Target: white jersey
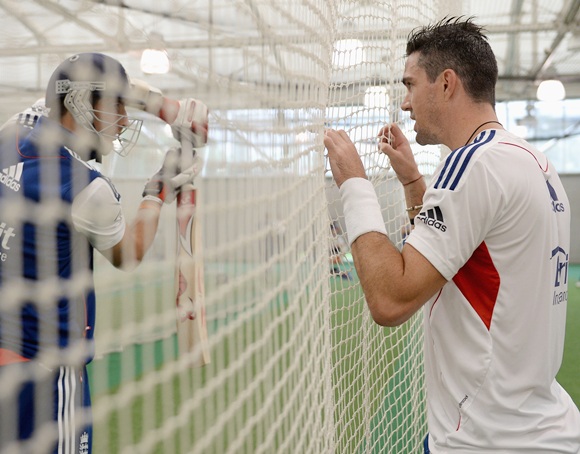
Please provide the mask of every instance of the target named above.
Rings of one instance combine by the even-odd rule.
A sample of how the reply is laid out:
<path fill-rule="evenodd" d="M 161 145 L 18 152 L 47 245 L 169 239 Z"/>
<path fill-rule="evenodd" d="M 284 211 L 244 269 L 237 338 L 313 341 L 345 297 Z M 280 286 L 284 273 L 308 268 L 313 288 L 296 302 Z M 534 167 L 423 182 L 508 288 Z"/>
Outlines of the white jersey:
<path fill-rule="evenodd" d="M 126 226 L 119 195 L 111 184 L 104 178 L 96 178 L 74 198 L 71 210 L 72 217 L 75 229 L 86 236 L 95 249 L 102 251 L 112 248 L 122 240 Z"/>
<path fill-rule="evenodd" d="M 566 317 L 568 256 L 570 248 L 570 207 L 559 177 L 545 156 L 534 149 L 526 142 L 503 130 L 485 130 L 470 144 L 454 151 L 441 163 L 426 191 L 421 212 L 415 219 L 415 229 L 407 239 L 449 282 L 424 306 L 425 326 L 425 367 L 428 403 L 429 442 L 432 453 L 575 453 L 580 452 L 580 413 L 569 396 L 555 379 L 562 360 Z"/>

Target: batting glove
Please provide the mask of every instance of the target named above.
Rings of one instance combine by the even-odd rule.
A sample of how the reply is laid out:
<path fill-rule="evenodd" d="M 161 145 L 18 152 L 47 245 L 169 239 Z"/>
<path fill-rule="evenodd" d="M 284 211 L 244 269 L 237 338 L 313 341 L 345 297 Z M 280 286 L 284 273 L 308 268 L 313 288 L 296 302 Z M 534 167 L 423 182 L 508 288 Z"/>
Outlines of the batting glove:
<path fill-rule="evenodd" d="M 192 165 L 184 169 L 181 169 L 181 148 L 171 148 L 166 153 L 163 164 L 157 173 L 151 177 L 145 185 L 142 195 L 146 198 L 155 200 L 161 203 L 171 204 L 175 199 L 177 194 L 184 185 L 193 183 L 194 177 L 198 174 L 201 169 L 201 159 L 195 154 Z"/>
<path fill-rule="evenodd" d="M 204 147 L 207 142 L 208 136 L 208 110 L 206 105 L 201 101 L 191 98 L 188 98 L 177 101 L 175 105 L 178 110 L 175 119 L 170 124 L 174 137 L 179 141 L 188 140 L 194 148 Z"/>
<path fill-rule="evenodd" d="M 186 98 L 178 101 L 164 96 L 161 90 L 140 79 L 131 79 L 130 91 L 124 100 L 126 105 L 154 114 L 171 126 L 173 136 L 179 141 L 188 140 L 194 148 L 202 147 L 207 143 L 208 133 L 208 110 L 206 105 L 201 101 L 191 98 Z"/>

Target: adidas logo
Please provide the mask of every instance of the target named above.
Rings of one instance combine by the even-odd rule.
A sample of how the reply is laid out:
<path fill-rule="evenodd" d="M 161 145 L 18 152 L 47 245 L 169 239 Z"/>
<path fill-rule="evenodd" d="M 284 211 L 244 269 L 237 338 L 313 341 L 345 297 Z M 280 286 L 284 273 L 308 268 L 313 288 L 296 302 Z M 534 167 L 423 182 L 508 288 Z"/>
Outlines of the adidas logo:
<path fill-rule="evenodd" d="M 38 121 L 39 117 L 41 116 L 37 114 L 25 113 L 20 113 L 16 121 L 23 126 L 27 128 L 32 129 Z"/>
<path fill-rule="evenodd" d="M 421 221 L 427 225 L 435 228 L 443 232 L 446 232 L 447 227 L 444 223 L 443 215 L 440 207 L 437 206 L 433 208 L 425 211 L 420 212 L 415 218 L 415 225 L 419 221 Z"/>
<path fill-rule="evenodd" d="M 0 183 L 1 183 L 16 192 L 20 191 L 20 180 L 22 173 L 23 167 L 23 163 L 18 163 L 2 170 L 0 173 Z"/>

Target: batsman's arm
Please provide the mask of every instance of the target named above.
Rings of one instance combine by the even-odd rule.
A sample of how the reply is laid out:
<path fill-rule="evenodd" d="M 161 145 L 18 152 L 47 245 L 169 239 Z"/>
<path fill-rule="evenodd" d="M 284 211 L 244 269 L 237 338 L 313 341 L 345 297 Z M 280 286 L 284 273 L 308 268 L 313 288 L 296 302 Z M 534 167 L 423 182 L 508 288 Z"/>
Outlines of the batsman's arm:
<path fill-rule="evenodd" d="M 180 167 L 181 148 L 171 148 L 166 153 L 162 166 L 146 183 L 142 193 L 143 199 L 140 204 L 134 221 L 126 227 L 122 240 L 110 250 L 102 252 L 111 262 L 114 266 L 126 269 L 131 269 L 141 262 L 152 243 L 157 231 L 162 205 L 172 203 L 182 187 L 190 183 L 201 167 L 200 159 L 195 158 L 186 169 Z"/>
<path fill-rule="evenodd" d="M 208 133 L 208 110 L 205 104 L 198 100 L 191 98 L 177 100 L 164 96 L 161 90 L 139 79 L 132 79 L 130 94 L 125 98 L 126 105 L 151 113 L 164 121 L 171 126 L 174 137 L 181 142 L 182 147 L 189 147 L 198 148 L 202 147 L 207 143 Z"/>

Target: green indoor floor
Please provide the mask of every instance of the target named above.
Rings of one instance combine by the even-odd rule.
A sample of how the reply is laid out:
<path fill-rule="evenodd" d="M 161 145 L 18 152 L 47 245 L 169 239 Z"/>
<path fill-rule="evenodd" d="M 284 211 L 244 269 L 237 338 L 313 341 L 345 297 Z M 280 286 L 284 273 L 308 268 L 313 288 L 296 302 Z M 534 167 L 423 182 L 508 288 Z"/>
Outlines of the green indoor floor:
<path fill-rule="evenodd" d="M 580 265 L 571 265 L 569 272 L 568 311 L 565 347 L 563 363 L 557 378 L 561 385 L 565 388 L 575 401 L 576 405 L 580 407 L 580 287 L 576 285 L 580 280 Z"/>
<path fill-rule="evenodd" d="M 174 337 L 143 345 L 137 345 L 122 352 L 112 353 L 95 361 L 90 365 L 92 393 L 96 400 L 100 397 L 112 393 L 124 382 L 137 380 L 149 371 L 157 369 L 165 362 L 174 360 L 177 356 L 177 348 Z M 580 407 L 580 284 L 576 285 L 580 280 L 580 265 L 571 265 L 569 273 L 568 311 L 565 348 L 563 363 L 557 378 L 560 383 L 572 397 L 576 404 Z M 108 428 L 99 428 L 101 432 L 107 433 L 100 441 L 107 440 L 106 447 L 102 452 L 116 453 L 121 451 L 121 443 L 117 434 L 116 419 L 107 422 Z M 337 276 L 332 278 L 331 286 L 334 291 L 351 280 Z M 365 447 L 357 438 L 349 441 L 348 449 L 352 452 L 356 452 Z M 129 360 L 134 366 L 134 372 L 121 374 L 121 364 Z M 341 292 L 333 293 L 333 306 L 335 310 L 342 303 L 337 299 Z M 132 428 L 134 438 L 138 438 L 143 435 L 140 429 Z M 169 450 L 160 448 L 154 452 L 173 452 Z M 209 331 L 215 331 L 217 326 L 209 325 Z M 382 433 L 386 431 L 377 425 L 377 431 Z M 385 399 L 385 404 L 396 406 Z M 340 325 L 339 321 L 333 320 L 334 325 Z M 135 412 L 139 413 L 141 407 L 137 406 Z M 342 333 L 337 333 L 339 338 L 344 337 Z M 361 295 L 350 295 L 351 299 Z M 380 446 L 380 440 L 373 440 Z M 334 353 L 341 354 L 340 348 Z M 350 278 L 356 280 L 356 274 Z M 405 452 L 404 448 L 396 451 Z M 405 441 L 405 437 L 401 437 L 401 441 Z M 181 452 L 176 447 L 175 452 Z M 397 392 L 392 395 L 398 397 Z"/>

